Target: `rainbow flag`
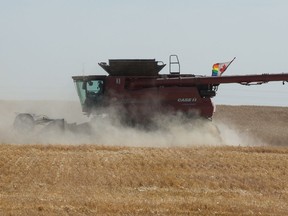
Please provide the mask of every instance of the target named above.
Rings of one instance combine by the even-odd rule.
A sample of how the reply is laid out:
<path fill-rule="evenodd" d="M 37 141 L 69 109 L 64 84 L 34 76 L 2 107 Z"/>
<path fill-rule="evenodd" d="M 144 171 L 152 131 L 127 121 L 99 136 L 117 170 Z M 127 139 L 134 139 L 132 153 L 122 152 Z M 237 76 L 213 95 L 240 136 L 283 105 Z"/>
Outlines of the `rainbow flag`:
<path fill-rule="evenodd" d="M 235 59 L 237 57 L 234 57 L 232 61 L 228 62 L 220 63 L 215 63 L 212 68 L 212 76 L 221 76 L 226 70 L 229 66 Z"/>

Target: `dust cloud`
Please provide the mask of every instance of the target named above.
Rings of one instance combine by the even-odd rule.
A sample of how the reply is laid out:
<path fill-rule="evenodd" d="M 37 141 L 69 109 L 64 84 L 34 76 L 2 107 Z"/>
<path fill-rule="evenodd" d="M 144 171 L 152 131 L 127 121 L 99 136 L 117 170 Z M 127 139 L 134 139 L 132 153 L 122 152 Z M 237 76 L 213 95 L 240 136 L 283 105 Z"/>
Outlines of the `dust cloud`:
<path fill-rule="evenodd" d="M 228 126 L 220 122 L 215 123 L 196 119 L 189 121 L 179 113 L 173 116 L 159 115 L 153 119 L 153 126 L 149 127 L 144 127 L 140 125 L 136 125 L 133 127 L 123 125 L 119 118 L 119 113 L 114 110 L 110 110 L 106 113 L 92 118 L 83 115 L 79 102 L 35 101 L 1 101 L 1 105 L 0 112 L 2 117 L 0 125 L 0 143 L 15 144 L 70 144 L 74 145 L 83 144 L 88 144 L 145 147 L 175 147 L 208 146 L 225 145 L 242 146 L 253 145 L 255 139 L 250 137 L 241 135 L 230 125 Z M 51 129 L 47 130 L 47 125 L 39 125 L 32 131 L 15 131 L 13 128 L 13 123 L 17 113 L 25 113 L 44 114 L 53 119 L 64 119 L 67 123 L 65 131 Z M 77 121 L 77 125 L 72 123 Z M 90 122 L 89 125 L 84 122 Z"/>

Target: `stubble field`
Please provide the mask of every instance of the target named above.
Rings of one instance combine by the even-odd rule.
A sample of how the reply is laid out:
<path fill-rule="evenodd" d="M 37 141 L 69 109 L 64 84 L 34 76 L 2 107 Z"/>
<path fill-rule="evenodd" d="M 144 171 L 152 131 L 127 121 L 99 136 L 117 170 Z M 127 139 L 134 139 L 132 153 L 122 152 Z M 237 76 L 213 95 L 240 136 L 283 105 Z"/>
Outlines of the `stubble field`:
<path fill-rule="evenodd" d="M 214 121 L 219 123 L 228 125 L 240 136 L 246 138 L 237 140 L 238 145 L 232 140 L 233 145 L 224 144 L 218 145 L 193 145 L 193 139 L 186 141 L 192 145 L 171 145 L 151 146 L 143 140 L 141 145 L 132 145 L 126 136 L 129 145 L 114 145 L 96 142 L 92 144 L 79 143 L 75 144 L 49 143 L 16 144 L 7 142 L 7 136 L 0 146 L 0 215 L 240 215 L 288 215 L 288 170 L 288 129 L 287 125 L 288 109 L 279 107 L 223 106 L 218 106 Z"/>

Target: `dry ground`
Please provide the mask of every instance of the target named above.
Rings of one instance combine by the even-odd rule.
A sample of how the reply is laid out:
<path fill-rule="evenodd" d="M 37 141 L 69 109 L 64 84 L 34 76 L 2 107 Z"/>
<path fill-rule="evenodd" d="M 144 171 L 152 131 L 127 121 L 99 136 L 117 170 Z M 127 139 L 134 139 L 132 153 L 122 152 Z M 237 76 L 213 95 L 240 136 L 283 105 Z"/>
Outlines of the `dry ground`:
<path fill-rule="evenodd" d="M 288 112 L 287 108 L 255 107 L 243 107 L 219 106 L 215 117 L 216 121 L 223 120 L 234 125 L 244 133 L 253 134 L 269 146 L 258 147 L 234 147 L 230 146 L 177 148 L 163 148 L 102 146 L 101 144 L 89 145 L 14 145 L 9 143 L 0 145 L 0 215 L 234 215 L 288 215 L 288 147 L 287 126 Z"/>
<path fill-rule="evenodd" d="M 224 122 L 226 125 L 230 125 L 236 129 L 240 134 L 248 134 L 260 140 L 260 143 L 265 143 L 269 145 L 279 145 L 288 146 L 288 107 L 250 106 L 230 106 L 220 105 L 222 106 L 217 106 L 217 110 L 214 117 L 215 120 Z"/>

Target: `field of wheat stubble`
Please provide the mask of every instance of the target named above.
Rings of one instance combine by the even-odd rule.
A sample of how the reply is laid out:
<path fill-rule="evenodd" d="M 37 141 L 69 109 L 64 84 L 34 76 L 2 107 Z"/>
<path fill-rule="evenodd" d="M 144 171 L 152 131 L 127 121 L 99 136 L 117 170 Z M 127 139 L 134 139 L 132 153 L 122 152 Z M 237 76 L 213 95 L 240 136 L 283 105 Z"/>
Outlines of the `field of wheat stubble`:
<path fill-rule="evenodd" d="M 288 129 L 286 121 L 288 116 L 288 108 L 278 107 L 224 106 L 219 106 L 214 121 L 220 121 L 230 125 L 242 135 L 248 138 L 254 136 L 255 145 L 243 143 L 247 139 L 239 140 L 239 145 L 211 145 L 171 146 L 151 147 L 148 142 L 146 146 L 106 145 L 102 143 L 69 145 L 60 143 L 50 144 L 24 144 L 4 143 L 0 145 L 0 215 L 7 215 L 179 215 L 287 215 L 288 211 L 288 171 Z"/>

